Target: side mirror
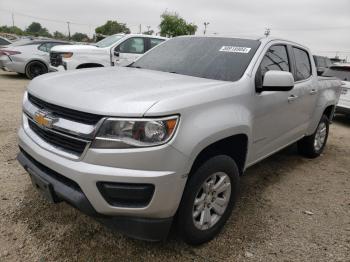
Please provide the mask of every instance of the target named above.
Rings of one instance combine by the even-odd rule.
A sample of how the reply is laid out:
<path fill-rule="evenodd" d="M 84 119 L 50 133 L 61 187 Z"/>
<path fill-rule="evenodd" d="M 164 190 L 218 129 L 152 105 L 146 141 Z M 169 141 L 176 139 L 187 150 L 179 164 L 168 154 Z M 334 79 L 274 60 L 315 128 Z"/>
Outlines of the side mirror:
<path fill-rule="evenodd" d="M 276 71 L 270 70 L 272 71 L 267 71 L 264 76 L 261 92 L 264 91 L 290 91 L 294 86 L 294 79 L 293 75 L 289 72 L 283 71 Z"/>
<path fill-rule="evenodd" d="M 114 55 L 115 57 L 119 57 L 120 55 L 121 54 L 117 51 L 114 51 Z"/>

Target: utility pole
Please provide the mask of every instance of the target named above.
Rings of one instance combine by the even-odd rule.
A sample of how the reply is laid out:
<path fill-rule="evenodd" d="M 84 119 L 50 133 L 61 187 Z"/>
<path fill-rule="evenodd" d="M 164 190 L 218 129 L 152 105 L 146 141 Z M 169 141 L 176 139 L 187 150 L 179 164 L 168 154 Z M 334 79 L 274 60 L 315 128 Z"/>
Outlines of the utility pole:
<path fill-rule="evenodd" d="M 143 33 L 142 32 L 142 25 L 140 23 L 139 28 L 139 34 Z"/>
<path fill-rule="evenodd" d="M 70 22 L 67 21 L 68 31 L 68 39 L 70 40 L 71 39 L 70 26 Z"/>
<path fill-rule="evenodd" d="M 207 22 L 204 22 L 204 35 L 206 34 L 207 26 L 211 23 Z"/>
<path fill-rule="evenodd" d="M 15 25 L 14 20 L 14 13 L 12 11 L 12 27 L 16 26 Z"/>
<path fill-rule="evenodd" d="M 270 28 L 266 28 L 264 33 L 265 37 L 268 37 L 271 33 L 271 29 Z"/>

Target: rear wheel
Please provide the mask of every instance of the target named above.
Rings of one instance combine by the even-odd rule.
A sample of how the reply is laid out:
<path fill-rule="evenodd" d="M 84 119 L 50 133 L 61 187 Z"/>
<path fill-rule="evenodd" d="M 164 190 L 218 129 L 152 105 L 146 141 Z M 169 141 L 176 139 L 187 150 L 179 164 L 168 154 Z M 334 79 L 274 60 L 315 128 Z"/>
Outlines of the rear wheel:
<path fill-rule="evenodd" d="M 317 127 L 315 132 L 312 135 L 305 137 L 298 142 L 298 151 L 303 155 L 310 158 L 314 158 L 320 155 L 323 151 L 326 144 L 328 138 L 329 128 L 329 121 L 326 115 L 323 115 Z"/>
<path fill-rule="evenodd" d="M 26 67 L 25 73 L 27 77 L 27 78 L 32 79 L 40 75 L 44 74 L 48 72 L 48 68 L 47 67 L 44 63 L 37 61 L 33 61 L 29 63 L 28 64 Z"/>
<path fill-rule="evenodd" d="M 219 155 L 211 158 L 202 164 L 190 177 L 185 189 L 178 214 L 178 229 L 185 242 L 189 244 L 196 245 L 209 241 L 217 235 L 220 231 L 229 217 L 236 201 L 239 185 L 239 172 L 236 164 L 234 160 L 228 156 L 224 155 Z"/>

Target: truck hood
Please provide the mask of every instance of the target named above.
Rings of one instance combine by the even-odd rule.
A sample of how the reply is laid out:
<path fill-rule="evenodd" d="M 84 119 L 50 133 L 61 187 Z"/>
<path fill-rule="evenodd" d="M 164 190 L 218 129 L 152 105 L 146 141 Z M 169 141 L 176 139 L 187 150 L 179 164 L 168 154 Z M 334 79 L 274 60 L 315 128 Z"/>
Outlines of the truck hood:
<path fill-rule="evenodd" d="M 95 46 L 91 45 L 57 45 L 52 48 L 51 51 L 56 52 L 74 52 L 95 50 L 99 50 L 99 48 Z"/>
<path fill-rule="evenodd" d="M 204 89 L 211 88 L 221 85 L 227 85 L 227 82 L 200 78 L 170 73 L 142 69 L 122 67 L 111 67 L 107 68 L 102 68 L 84 69 L 65 72 L 45 74 L 32 80 L 28 86 L 28 92 L 33 95 L 47 102 L 80 111 L 109 116 L 117 116 L 140 117 L 144 115 L 148 109 L 158 102 L 162 100 L 179 98 L 185 94 L 194 94 L 193 99 L 196 99 L 195 92 L 204 92 Z"/>

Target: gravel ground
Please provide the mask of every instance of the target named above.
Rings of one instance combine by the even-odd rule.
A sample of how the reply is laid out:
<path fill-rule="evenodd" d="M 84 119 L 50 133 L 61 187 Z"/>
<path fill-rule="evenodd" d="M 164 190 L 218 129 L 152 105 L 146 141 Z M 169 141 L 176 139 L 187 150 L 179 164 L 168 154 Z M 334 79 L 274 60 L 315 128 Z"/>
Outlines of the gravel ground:
<path fill-rule="evenodd" d="M 322 156 L 313 160 L 302 158 L 297 154 L 295 146 L 290 147 L 247 170 L 246 174 L 242 179 L 242 187 L 240 201 L 223 231 L 216 239 L 199 247 L 192 247 L 185 244 L 174 235 L 165 243 L 149 243 L 130 239 L 106 229 L 92 219 L 83 215 L 66 204 L 50 205 L 43 200 L 32 186 L 29 178 L 15 159 L 18 151 L 16 140 L 16 131 L 20 124 L 22 95 L 28 80 L 15 74 L 1 72 L 0 77 L 0 102 L 1 106 L 0 123 L 0 261 L 228 261 L 350 261 L 350 120 L 338 115 L 331 128 L 328 144 Z"/>

